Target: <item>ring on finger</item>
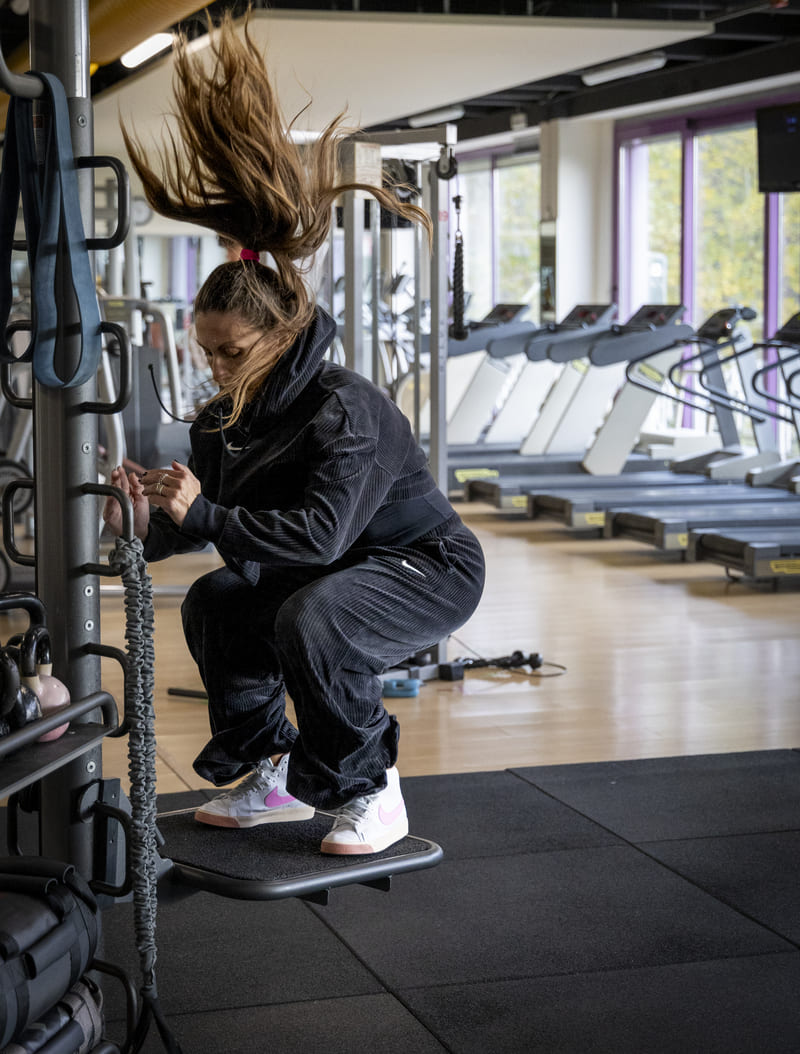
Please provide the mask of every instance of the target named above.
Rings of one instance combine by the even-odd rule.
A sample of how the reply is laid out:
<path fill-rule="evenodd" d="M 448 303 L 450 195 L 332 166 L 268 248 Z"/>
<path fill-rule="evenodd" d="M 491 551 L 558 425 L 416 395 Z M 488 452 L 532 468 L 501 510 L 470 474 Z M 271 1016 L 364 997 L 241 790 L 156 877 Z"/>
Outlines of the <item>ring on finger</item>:
<path fill-rule="evenodd" d="M 159 485 L 163 486 L 165 480 L 167 475 L 164 471 L 160 474 L 159 481 Z"/>
<path fill-rule="evenodd" d="M 163 495 L 164 489 L 163 483 L 159 481 L 159 482 L 156 487 L 156 490 L 159 495 Z"/>

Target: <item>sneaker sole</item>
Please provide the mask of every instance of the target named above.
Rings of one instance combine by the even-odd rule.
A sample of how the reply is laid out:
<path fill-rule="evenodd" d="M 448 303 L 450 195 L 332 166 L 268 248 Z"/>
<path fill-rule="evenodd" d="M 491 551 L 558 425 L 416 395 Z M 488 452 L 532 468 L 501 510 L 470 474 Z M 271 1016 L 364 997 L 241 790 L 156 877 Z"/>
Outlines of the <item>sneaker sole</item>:
<path fill-rule="evenodd" d="M 299 807 L 257 815 L 251 818 L 243 819 L 206 812 L 201 809 L 195 812 L 194 819 L 199 822 L 208 825 L 226 828 L 245 829 L 269 823 L 288 822 L 296 822 L 311 819 L 315 814 L 315 808 L 308 806 Z"/>
<path fill-rule="evenodd" d="M 371 844 L 363 843 L 348 843 L 323 840 L 320 847 L 322 853 L 334 855 L 362 855 L 375 854 L 385 850 L 408 835 L 408 825 L 407 820 L 405 823 L 393 826 L 380 839 L 374 840 Z"/>

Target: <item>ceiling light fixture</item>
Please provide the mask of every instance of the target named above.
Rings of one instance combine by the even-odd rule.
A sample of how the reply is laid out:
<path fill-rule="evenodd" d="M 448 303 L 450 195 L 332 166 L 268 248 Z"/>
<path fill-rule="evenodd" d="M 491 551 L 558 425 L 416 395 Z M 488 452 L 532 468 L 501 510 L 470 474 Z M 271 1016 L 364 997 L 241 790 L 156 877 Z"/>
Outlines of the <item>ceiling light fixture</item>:
<path fill-rule="evenodd" d="M 456 104 L 451 106 L 429 111 L 409 117 L 408 122 L 409 126 L 413 128 L 421 128 L 458 120 L 464 117 L 465 111 L 464 106 L 460 104 Z"/>
<path fill-rule="evenodd" d="M 662 50 L 649 53 L 597 66 L 582 72 L 580 76 L 584 84 L 588 86 L 594 86 L 625 77 L 657 70 L 666 66 L 667 56 Z"/>
<path fill-rule="evenodd" d="M 120 59 L 123 66 L 130 69 L 136 68 L 148 60 L 171 46 L 173 38 L 171 33 L 156 33 L 122 55 Z"/>

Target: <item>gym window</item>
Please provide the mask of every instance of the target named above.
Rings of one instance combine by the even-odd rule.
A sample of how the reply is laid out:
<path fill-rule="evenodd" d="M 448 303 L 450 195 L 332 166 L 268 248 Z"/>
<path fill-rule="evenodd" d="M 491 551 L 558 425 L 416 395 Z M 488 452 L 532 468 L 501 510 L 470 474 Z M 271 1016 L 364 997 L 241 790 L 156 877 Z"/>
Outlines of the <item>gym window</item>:
<path fill-rule="evenodd" d="M 496 303 L 530 303 L 529 320 L 536 322 L 539 318 L 539 254 L 540 168 L 538 152 L 460 160 L 458 174 L 452 185 L 452 195 L 461 195 L 461 228 L 464 240 L 464 287 L 468 297 L 466 312 L 468 319 L 483 318 Z M 451 214 L 451 238 L 455 230 L 455 210 Z"/>
<path fill-rule="evenodd" d="M 759 191 L 755 102 L 715 113 L 637 122 L 621 122 L 616 129 L 617 167 L 615 283 L 621 318 L 626 318 L 643 302 L 681 302 L 686 305 L 686 320 L 698 326 L 716 310 L 727 305 L 746 304 L 758 313 L 749 325 L 754 342 L 770 336 L 800 308 L 800 201 L 797 194 L 766 194 Z M 773 105 L 760 99 L 758 107 Z"/>

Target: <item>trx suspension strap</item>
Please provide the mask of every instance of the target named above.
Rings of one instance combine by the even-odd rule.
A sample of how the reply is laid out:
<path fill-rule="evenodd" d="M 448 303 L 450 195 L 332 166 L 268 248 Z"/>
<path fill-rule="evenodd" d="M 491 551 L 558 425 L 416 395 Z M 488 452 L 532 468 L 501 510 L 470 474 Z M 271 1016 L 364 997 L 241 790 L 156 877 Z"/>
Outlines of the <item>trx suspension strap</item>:
<path fill-rule="evenodd" d="M 35 380 L 48 387 L 70 387 L 84 384 L 97 373 L 101 352 L 100 315 L 81 216 L 76 169 L 69 132 L 69 116 L 65 92 L 59 80 L 51 74 L 33 73 L 45 86 L 40 101 L 48 103 L 46 114 L 34 116 L 34 100 L 13 96 L 9 104 L 0 181 L 0 327 L 4 336 L 0 348 L 0 362 L 32 361 Z M 21 195 L 32 289 L 31 343 L 24 354 L 16 358 L 7 346 L 5 333 L 12 304 L 11 259 L 19 199 Z M 71 288 L 75 297 L 80 338 L 80 356 L 71 376 L 61 377 L 56 369 L 55 358 L 59 324 L 61 291 Z M 37 144 L 42 116 L 44 134 L 38 151 Z"/>

